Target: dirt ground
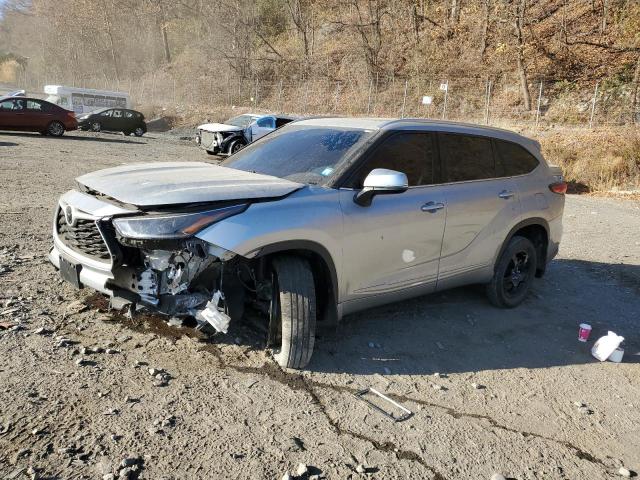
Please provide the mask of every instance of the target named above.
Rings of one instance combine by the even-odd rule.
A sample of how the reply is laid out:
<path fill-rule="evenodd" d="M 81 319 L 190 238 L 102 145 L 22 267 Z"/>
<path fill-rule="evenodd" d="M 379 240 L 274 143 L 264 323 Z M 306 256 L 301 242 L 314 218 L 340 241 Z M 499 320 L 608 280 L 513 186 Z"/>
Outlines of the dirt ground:
<path fill-rule="evenodd" d="M 496 472 L 513 479 L 618 479 L 620 467 L 640 469 L 640 202 L 568 196 L 565 213 L 565 233 L 559 256 L 549 267 L 546 277 L 536 281 L 533 295 L 517 310 L 501 310 L 491 307 L 479 287 L 463 288 L 350 315 L 336 331 L 321 332 L 310 366 L 303 372 L 283 372 L 261 347 L 261 337 L 251 325 L 235 324 L 229 334 L 202 339 L 190 329 L 168 327 L 162 319 L 143 317 L 128 318 L 107 312 L 101 296 L 63 284 L 45 257 L 49 249 L 52 214 L 57 197 L 72 186 L 76 175 L 101 168 L 137 161 L 213 160 L 189 142 L 171 134 L 150 134 L 139 139 L 120 135 L 71 133 L 58 140 L 34 134 L 0 134 L 0 342 L 0 479 L 138 478 L 151 479 L 231 478 L 278 479 L 305 463 L 309 471 L 299 478 L 444 479 L 488 479 Z M 355 391 L 374 386 L 414 412 L 412 418 L 396 424 L 355 397 Z M 609 329 L 626 337 L 624 363 L 598 362 L 589 353 L 590 346 Z M 589 344 L 577 342 L 578 323 L 594 326 Z"/>

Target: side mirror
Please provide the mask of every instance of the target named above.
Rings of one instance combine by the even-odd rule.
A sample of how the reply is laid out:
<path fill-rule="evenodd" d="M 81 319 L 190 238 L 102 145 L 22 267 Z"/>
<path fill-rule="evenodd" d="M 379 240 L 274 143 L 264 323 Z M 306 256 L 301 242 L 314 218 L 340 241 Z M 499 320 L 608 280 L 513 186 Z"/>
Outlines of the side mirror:
<path fill-rule="evenodd" d="M 395 194 L 405 192 L 408 188 L 408 181 L 407 177 L 404 173 L 387 169 L 373 169 L 367 176 L 364 181 L 363 189 L 354 196 L 354 202 L 361 206 L 370 206 L 375 195 L 382 194 Z"/>

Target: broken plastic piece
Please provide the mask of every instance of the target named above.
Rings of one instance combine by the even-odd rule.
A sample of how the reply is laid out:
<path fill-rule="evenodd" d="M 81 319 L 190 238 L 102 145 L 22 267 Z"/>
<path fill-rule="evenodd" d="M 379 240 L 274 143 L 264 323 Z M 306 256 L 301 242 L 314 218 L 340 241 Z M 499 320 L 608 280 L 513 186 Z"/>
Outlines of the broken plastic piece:
<path fill-rule="evenodd" d="M 413 412 L 373 388 L 367 388 L 356 393 L 355 396 L 366 403 L 373 408 L 396 422 L 400 422 L 406 420 L 412 416 Z M 384 409 L 365 397 L 369 392 L 384 400 L 394 406 L 402 412 L 404 412 L 401 415 L 397 416 L 392 412 Z"/>
<path fill-rule="evenodd" d="M 607 335 L 602 337 L 597 340 L 593 347 L 591 351 L 592 355 L 597 359 L 601 361 L 607 360 L 614 352 L 624 340 L 624 337 L 617 335 L 615 332 L 609 331 Z"/>
<path fill-rule="evenodd" d="M 224 302 L 224 294 L 219 290 L 214 293 L 213 299 L 206 304 L 204 309 L 197 312 L 195 316 L 197 320 L 209 322 L 209 324 L 219 332 L 227 333 L 231 318 L 221 310 L 218 306 L 221 300 Z"/>

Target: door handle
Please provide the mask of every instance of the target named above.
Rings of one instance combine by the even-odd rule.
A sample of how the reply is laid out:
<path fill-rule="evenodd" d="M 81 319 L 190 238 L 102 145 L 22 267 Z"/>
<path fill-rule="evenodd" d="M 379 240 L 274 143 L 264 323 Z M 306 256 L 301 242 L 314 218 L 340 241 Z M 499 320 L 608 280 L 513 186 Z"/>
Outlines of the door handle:
<path fill-rule="evenodd" d="M 504 190 L 498 194 L 499 198 L 504 199 L 509 199 L 511 198 L 516 194 L 512 191 L 510 191 Z"/>
<path fill-rule="evenodd" d="M 421 206 L 421 211 L 431 213 L 435 213 L 439 210 L 443 209 L 445 206 L 443 203 L 430 201 Z"/>

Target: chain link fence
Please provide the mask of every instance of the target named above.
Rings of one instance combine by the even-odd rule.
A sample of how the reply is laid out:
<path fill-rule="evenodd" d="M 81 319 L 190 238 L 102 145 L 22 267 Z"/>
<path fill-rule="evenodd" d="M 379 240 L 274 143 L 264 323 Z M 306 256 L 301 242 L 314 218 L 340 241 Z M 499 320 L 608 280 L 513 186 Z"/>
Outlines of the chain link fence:
<path fill-rule="evenodd" d="M 281 80 L 265 81 L 248 78 L 240 79 L 229 76 L 222 78 L 204 75 L 194 78 L 184 73 L 158 72 L 135 81 L 128 80 L 118 82 L 102 79 L 92 81 L 74 82 L 78 87 L 128 91 L 134 104 L 140 107 L 176 109 L 183 111 L 220 111 L 235 107 L 239 109 L 305 115 L 325 115 L 391 117 L 412 117 L 463 121 L 481 124 L 536 127 L 555 126 L 578 126 L 619 125 L 640 124 L 640 92 L 637 85 L 614 78 L 591 84 L 579 84 L 563 80 L 533 79 L 529 81 L 530 109 L 523 108 L 521 88 L 518 81 L 503 78 L 457 77 L 415 77 L 408 79 L 387 75 L 379 75 L 372 79 L 354 76 L 338 81 L 323 78 L 303 79 L 294 82 Z M 43 89 L 39 82 L 27 82 L 32 89 Z"/>

